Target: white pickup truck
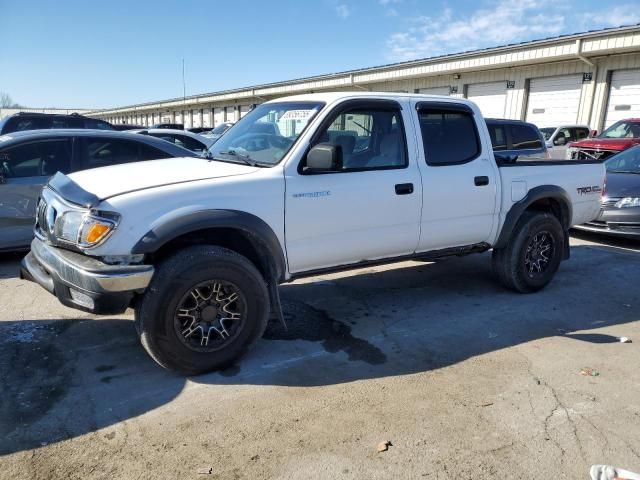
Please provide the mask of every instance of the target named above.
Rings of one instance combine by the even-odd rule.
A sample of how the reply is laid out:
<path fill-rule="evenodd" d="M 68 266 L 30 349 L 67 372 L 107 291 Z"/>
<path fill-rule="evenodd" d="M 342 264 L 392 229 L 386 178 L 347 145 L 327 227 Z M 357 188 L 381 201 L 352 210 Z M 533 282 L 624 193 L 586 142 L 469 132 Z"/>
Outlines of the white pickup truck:
<path fill-rule="evenodd" d="M 429 259 L 493 250 L 492 257 L 497 277 L 506 286 L 518 292 L 533 292 L 547 285 L 569 253 L 568 228 L 597 218 L 605 171 L 598 161 L 518 162 L 516 158 L 495 157 L 485 122 L 475 103 L 460 99 L 396 93 L 342 92 L 287 97 L 261 104 L 239 121 L 210 149 L 209 158 L 180 158 L 146 161 L 54 176 L 42 192 L 31 251 L 22 262 L 21 277 L 38 282 L 67 306 L 100 314 L 115 314 L 134 307 L 136 324 L 144 348 L 163 367 L 192 375 L 229 365 L 263 334 L 270 314 L 283 319 L 277 285 L 302 277 L 335 270 L 413 258 Z"/>

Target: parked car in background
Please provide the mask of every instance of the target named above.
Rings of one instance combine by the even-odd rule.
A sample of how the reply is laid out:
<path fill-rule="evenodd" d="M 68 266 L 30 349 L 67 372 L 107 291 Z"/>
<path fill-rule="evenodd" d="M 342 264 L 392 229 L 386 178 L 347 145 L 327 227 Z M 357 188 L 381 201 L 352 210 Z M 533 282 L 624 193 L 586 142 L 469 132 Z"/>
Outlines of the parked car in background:
<path fill-rule="evenodd" d="M 235 123 L 232 122 L 223 122 L 208 132 L 203 134 L 203 135 L 216 141 Z"/>
<path fill-rule="evenodd" d="M 139 161 L 177 157 L 192 157 L 196 156 L 193 152 L 162 140 L 147 136 L 134 136 L 124 132 L 89 130 L 64 130 L 43 130 L 13 133 L 9 135 L 0 136 L 0 250 L 9 250 L 27 247 L 33 236 L 37 200 L 43 185 L 57 172 L 68 173 L 93 168 Z"/>
<path fill-rule="evenodd" d="M 145 129 L 141 130 L 132 130 L 128 132 L 155 137 L 167 141 L 201 155 L 205 155 L 209 148 L 214 142 L 212 139 L 184 130 L 160 129 Z"/>
<path fill-rule="evenodd" d="M 28 112 L 21 112 L 8 116 L 0 120 L 0 135 L 21 131 L 45 129 L 85 129 L 114 130 L 114 126 L 105 121 L 86 117 L 75 113 L 67 115 L 61 114 L 51 114 Z"/>
<path fill-rule="evenodd" d="M 550 157 L 542 134 L 536 126 L 530 123 L 517 120 L 499 119 L 486 119 L 486 121 L 494 152 L 499 153 L 501 158 L 517 157 L 517 161 L 547 161 Z"/>
<path fill-rule="evenodd" d="M 626 119 L 615 123 L 596 137 L 586 139 L 570 144 L 566 152 L 566 159 L 586 159 L 603 160 L 617 153 L 640 143 L 640 119 Z"/>
<path fill-rule="evenodd" d="M 159 124 L 155 124 L 150 127 L 152 129 L 167 129 L 180 130 L 184 130 L 184 125 L 180 123 L 157 123 Z"/>
<path fill-rule="evenodd" d="M 552 159 L 562 160 L 566 159 L 566 152 L 569 143 L 579 141 L 588 138 L 591 132 L 589 127 L 585 125 L 564 125 L 556 127 L 545 127 L 539 129 L 545 140 L 547 149 Z"/>
<path fill-rule="evenodd" d="M 599 216 L 594 221 L 574 227 L 581 230 L 640 239 L 640 144 L 612 156 L 604 162 L 606 167 L 606 185 Z"/>
<path fill-rule="evenodd" d="M 210 127 L 195 127 L 186 129 L 188 131 L 192 133 L 199 134 L 207 133 L 211 131 L 214 128 Z"/>
<path fill-rule="evenodd" d="M 113 124 L 114 130 L 121 131 L 143 129 L 147 127 L 141 125 L 123 124 Z"/>

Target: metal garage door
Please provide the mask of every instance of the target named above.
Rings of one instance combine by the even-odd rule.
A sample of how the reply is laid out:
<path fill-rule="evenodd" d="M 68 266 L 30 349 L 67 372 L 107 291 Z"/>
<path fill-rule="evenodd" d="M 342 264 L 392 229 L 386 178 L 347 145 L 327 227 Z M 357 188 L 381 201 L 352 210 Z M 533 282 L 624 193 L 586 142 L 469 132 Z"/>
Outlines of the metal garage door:
<path fill-rule="evenodd" d="M 211 118 L 212 113 L 211 109 L 203 109 L 203 112 L 202 127 L 206 128 L 210 128 L 212 127 Z"/>
<path fill-rule="evenodd" d="M 442 87 L 437 87 L 425 88 L 417 89 L 417 93 L 421 94 L 438 95 L 449 96 L 450 94 L 450 87 L 448 86 L 444 86 Z"/>
<path fill-rule="evenodd" d="M 176 111 L 175 114 L 175 123 L 180 124 L 184 123 L 183 122 L 183 116 L 181 111 Z"/>
<path fill-rule="evenodd" d="M 235 122 L 236 120 L 236 116 L 235 107 L 231 106 L 233 107 L 225 107 L 225 121 L 230 122 Z"/>
<path fill-rule="evenodd" d="M 526 120 L 535 124 L 540 128 L 576 124 L 578 115 L 582 86 L 582 74 L 530 79 L 530 85 L 526 116 Z"/>
<path fill-rule="evenodd" d="M 201 110 L 199 109 L 196 109 L 192 110 L 192 118 L 193 120 L 192 127 L 197 128 L 195 127 L 200 127 L 202 126 L 201 117 Z"/>
<path fill-rule="evenodd" d="M 605 120 L 605 129 L 617 121 L 629 118 L 635 118 L 640 117 L 640 70 L 621 70 L 619 71 L 614 71 L 611 78 L 611 85 L 609 95 L 609 100 Z"/>
<path fill-rule="evenodd" d="M 242 105 L 240 108 L 240 116 L 241 118 L 247 114 L 251 109 L 251 105 Z"/>
<path fill-rule="evenodd" d="M 224 122 L 224 114 L 225 116 L 224 108 L 215 108 L 214 111 L 214 127 Z"/>
<path fill-rule="evenodd" d="M 185 130 L 186 128 L 190 128 L 192 127 L 192 123 L 191 112 L 189 111 L 183 111 L 184 126 Z"/>
<path fill-rule="evenodd" d="M 467 94 L 467 98 L 477 104 L 485 118 L 505 118 L 506 96 L 506 82 L 493 82 L 491 83 L 472 84 L 468 86 Z"/>

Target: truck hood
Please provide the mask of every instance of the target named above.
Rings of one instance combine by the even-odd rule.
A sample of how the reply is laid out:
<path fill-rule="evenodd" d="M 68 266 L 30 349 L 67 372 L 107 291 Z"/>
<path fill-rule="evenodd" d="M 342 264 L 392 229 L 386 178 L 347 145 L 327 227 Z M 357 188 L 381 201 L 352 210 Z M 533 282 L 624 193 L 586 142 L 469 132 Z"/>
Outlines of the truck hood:
<path fill-rule="evenodd" d="M 611 197 L 640 197 L 640 174 L 614 173 L 608 171 L 606 178 L 606 196 Z"/>
<path fill-rule="evenodd" d="M 240 175 L 251 173 L 258 170 L 258 167 L 210 160 L 194 157 L 183 157 L 137 162 L 98 168 L 81 171 L 70 174 L 69 178 L 84 190 L 93 194 L 101 200 L 125 193 L 166 185 Z"/>
<path fill-rule="evenodd" d="M 575 148 L 581 148 L 607 150 L 621 151 L 631 147 L 640 143 L 640 138 L 621 138 L 617 139 L 607 138 L 591 138 L 571 143 L 568 147 Z"/>

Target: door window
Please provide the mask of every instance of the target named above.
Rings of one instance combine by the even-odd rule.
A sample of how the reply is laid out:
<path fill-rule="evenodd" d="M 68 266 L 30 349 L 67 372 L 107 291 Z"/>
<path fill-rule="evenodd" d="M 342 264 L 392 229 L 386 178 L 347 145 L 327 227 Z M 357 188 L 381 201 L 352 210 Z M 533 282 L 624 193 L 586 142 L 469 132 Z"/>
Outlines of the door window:
<path fill-rule="evenodd" d="M 426 163 L 431 166 L 439 166 L 460 164 L 468 162 L 478 157 L 481 151 L 480 141 L 473 116 L 469 111 L 456 111 L 434 108 L 427 108 L 419 110 L 419 121 L 425 153 Z"/>
<path fill-rule="evenodd" d="M 83 128 L 84 126 L 82 119 L 78 117 L 64 116 L 54 116 L 51 120 L 51 128 L 55 129 L 78 128 Z"/>
<path fill-rule="evenodd" d="M 519 124 L 511 125 L 512 148 L 515 150 L 538 149 L 542 149 L 542 142 L 536 130 L 528 125 Z"/>
<path fill-rule="evenodd" d="M 575 134 L 575 129 L 564 128 L 559 130 L 556 134 L 554 138 L 554 145 L 559 146 L 569 144 L 567 143 L 576 141 Z M 564 137 L 564 143 L 558 140 Z"/>
<path fill-rule="evenodd" d="M 136 142 L 124 140 L 117 140 L 106 138 L 87 138 L 85 158 L 85 168 L 92 168 L 138 161 L 139 157 L 138 146 Z"/>
<path fill-rule="evenodd" d="M 389 109 L 363 109 L 359 108 L 339 113 L 322 133 L 317 143 L 322 143 L 340 146 L 342 151 L 342 171 L 358 171 L 397 168 L 405 168 L 407 164 L 407 159 L 405 137 L 400 111 Z"/>
<path fill-rule="evenodd" d="M 206 146 L 202 143 L 192 138 L 185 135 L 172 135 L 166 136 L 164 135 L 160 138 L 170 141 L 175 144 L 191 151 L 198 152 L 202 152 L 206 150 Z"/>
<path fill-rule="evenodd" d="M 158 159 L 171 158 L 171 155 L 157 148 L 142 144 L 139 145 L 140 149 L 139 160 L 151 160 Z"/>
<path fill-rule="evenodd" d="M 65 173 L 69 172 L 71 160 L 71 143 L 70 139 L 65 139 L 61 140 L 53 140 L 24 144 L 8 148 L 0 152 L 0 163 L 2 171 L 2 175 L 6 178 L 13 178 L 43 176 L 50 176 L 59 171 Z"/>
<path fill-rule="evenodd" d="M 49 117 L 27 116 L 23 116 L 19 115 L 10 119 L 3 131 L 3 133 L 10 133 L 20 131 L 40 129 L 46 129 L 51 127 L 51 121 Z"/>
<path fill-rule="evenodd" d="M 507 150 L 507 144 L 506 133 L 504 127 L 505 126 L 493 124 L 488 126 L 488 128 L 492 143 L 492 147 L 494 151 L 502 151 Z"/>
<path fill-rule="evenodd" d="M 589 129 L 583 128 L 575 128 L 574 131 L 574 138 L 577 140 L 581 140 L 589 137 L 590 132 Z"/>

